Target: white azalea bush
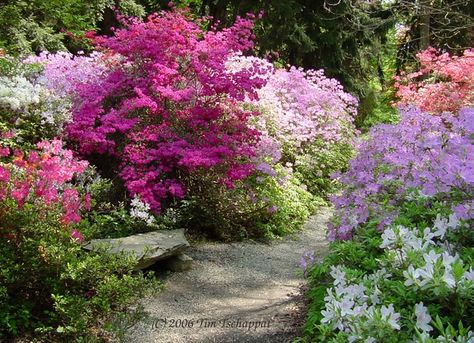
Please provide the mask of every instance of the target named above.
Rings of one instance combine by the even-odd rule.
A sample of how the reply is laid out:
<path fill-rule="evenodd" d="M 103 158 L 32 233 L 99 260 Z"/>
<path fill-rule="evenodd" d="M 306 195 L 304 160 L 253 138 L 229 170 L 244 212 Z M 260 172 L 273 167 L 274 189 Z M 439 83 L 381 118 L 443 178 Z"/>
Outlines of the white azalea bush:
<path fill-rule="evenodd" d="M 16 59 L 6 56 L 0 57 L 0 114 L 2 130 L 7 131 L 12 130 L 20 143 L 24 145 L 29 143 L 33 144 L 44 138 L 52 138 L 60 134 L 65 124 L 71 120 L 71 104 L 67 99 L 41 84 L 36 78 L 40 70 L 40 65 L 34 65 L 26 64 Z"/>
<path fill-rule="evenodd" d="M 330 255 L 320 264 L 313 266 L 308 273 L 312 286 L 309 294 L 312 301 L 304 341 L 335 342 L 474 342 L 474 271 L 473 267 L 472 228 L 469 221 L 458 220 L 455 214 L 437 214 L 428 227 L 420 223 L 416 227 L 410 213 L 406 213 L 380 234 L 368 225 L 352 241 L 340 241 L 332 244 Z"/>

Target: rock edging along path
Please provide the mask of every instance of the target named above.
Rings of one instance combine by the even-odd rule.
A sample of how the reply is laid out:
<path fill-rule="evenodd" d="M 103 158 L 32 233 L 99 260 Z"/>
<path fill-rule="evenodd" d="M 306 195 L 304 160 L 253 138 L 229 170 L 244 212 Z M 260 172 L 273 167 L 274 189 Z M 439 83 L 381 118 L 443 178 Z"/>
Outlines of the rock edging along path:
<path fill-rule="evenodd" d="M 153 298 L 143 299 L 142 304 L 149 315 L 148 319 L 132 327 L 127 333 L 126 341 L 139 343 L 224 342 L 288 342 L 295 338 L 295 323 L 292 314 L 300 304 L 299 290 L 305 278 L 298 276 L 298 265 L 303 253 L 308 250 L 315 251 L 317 257 L 321 257 L 327 252 L 327 243 L 325 237 L 325 225 L 331 214 L 331 209 L 324 208 L 308 220 L 303 231 L 272 242 L 268 245 L 248 242 L 228 244 L 218 243 L 206 243 L 195 246 L 188 253 L 194 260 L 192 270 L 171 275 L 165 282 L 165 290 Z"/>

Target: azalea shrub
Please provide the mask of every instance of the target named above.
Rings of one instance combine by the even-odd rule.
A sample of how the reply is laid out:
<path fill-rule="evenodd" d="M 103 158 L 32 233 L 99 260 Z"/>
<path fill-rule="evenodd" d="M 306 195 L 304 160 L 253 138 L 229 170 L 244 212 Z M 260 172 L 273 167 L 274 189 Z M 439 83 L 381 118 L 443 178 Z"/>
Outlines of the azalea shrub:
<path fill-rule="evenodd" d="M 415 105 L 424 111 L 432 113 L 440 113 L 446 111 L 455 112 L 463 107 L 474 106 L 474 49 L 466 49 L 461 56 L 452 56 L 447 53 L 440 53 L 435 48 L 430 48 L 417 54 L 420 66 L 419 69 L 411 73 L 399 75 L 396 79 L 395 86 L 397 91 L 396 95 L 399 99 L 395 104 L 398 106 L 403 106 L 409 104 Z"/>
<path fill-rule="evenodd" d="M 351 154 L 355 130 L 353 124 L 357 103 L 336 80 L 325 77 L 323 71 L 305 71 L 293 67 L 288 70 L 275 68 L 267 60 L 241 55 L 253 47 L 253 16 L 238 19 L 234 25 L 226 29 L 203 31 L 198 20 L 193 22 L 185 11 L 173 10 L 152 15 L 145 21 L 121 17 L 122 28 L 114 30 L 114 37 L 102 37 L 89 32 L 88 37 L 99 51 L 87 56 L 76 56 L 66 53 L 43 53 L 25 60 L 29 65 L 41 67 L 41 72 L 34 81 L 71 104 L 72 113 L 63 133 L 69 147 L 96 166 L 99 174 L 114 181 L 112 203 L 124 202 L 143 222 L 163 221 L 156 216 L 176 210 L 174 222 L 210 211 L 215 222 L 201 226 L 206 231 L 223 232 L 237 222 L 247 223 L 236 228 L 237 236 L 245 236 L 250 232 L 282 232 L 285 220 L 278 215 L 286 213 L 286 222 L 292 221 L 290 212 L 282 210 L 269 221 L 265 203 L 279 202 L 284 209 L 281 196 L 262 203 L 263 212 L 254 208 L 253 197 L 263 189 L 255 180 L 267 179 L 277 193 L 286 187 L 283 179 L 293 180 L 292 189 L 296 184 L 304 206 L 299 213 L 309 213 L 312 206 L 307 199 L 308 192 L 325 198 L 338 184 L 327 177 L 334 171 L 345 167 Z M 252 228 L 252 223 L 267 222 L 267 229 L 258 229 Z M 102 217 L 104 223 L 119 218 L 121 209 L 116 208 L 115 219 Z M 122 187 L 126 189 L 127 197 L 120 191 Z M 213 204 L 204 199 L 213 198 Z"/>
<path fill-rule="evenodd" d="M 76 159 L 70 150 L 64 149 L 60 140 L 44 141 L 28 152 L 10 148 L 8 142 L 14 140 L 13 133 L 3 133 L 0 151 L 0 261 L 2 267 L 0 274 L 0 296 L 2 305 L 0 311 L 0 338 L 7 339 L 20 335 L 26 336 L 56 338 L 64 340 L 111 335 L 105 331 L 104 323 L 110 320 L 112 311 L 120 309 L 153 283 L 132 272 L 136 261 L 133 256 L 110 256 L 105 250 L 95 253 L 88 253 L 82 249 L 81 244 L 86 237 L 78 228 L 82 214 L 90 209 L 90 195 L 74 185 L 74 179 L 86 169 L 88 163 Z"/>
<path fill-rule="evenodd" d="M 435 220 L 421 222 L 413 213 L 423 214 L 423 207 L 412 204 L 406 207 L 407 211 L 398 218 L 399 223 L 388 226 L 381 233 L 372 225 L 366 225 L 351 241 L 338 241 L 331 245 L 330 253 L 323 262 L 310 268 L 308 274 L 312 287 L 309 294 L 311 300 L 308 321 L 305 327 L 306 341 L 317 342 L 361 341 L 370 342 L 471 342 L 474 338 L 473 323 L 474 304 L 473 300 L 474 284 L 472 222 L 460 221 L 455 214 L 437 214 Z M 441 213 L 447 211 L 440 206 Z"/>
<path fill-rule="evenodd" d="M 251 102 L 262 114 L 252 119 L 252 123 L 262 134 L 257 150 L 260 163 L 257 168 L 271 175 L 271 169 L 274 164 L 290 165 L 303 184 L 311 193 L 321 197 L 326 197 L 337 189 L 337 184 L 329 177 L 333 172 L 344 169 L 353 153 L 353 148 L 357 132 L 353 124 L 357 111 L 357 99 L 346 92 L 337 80 L 326 77 L 323 70 L 304 70 L 293 66 L 288 69 L 274 67 L 268 62 L 260 58 L 235 55 L 228 60 L 227 67 L 232 73 L 243 70 L 254 71 L 257 67 L 267 84 L 257 91 L 258 99 Z"/>
<path fill-rule="evenodd" d="M 334 216 L 329 226 L 330 254 L 320 263 L 304 266 L 311 283 L 309 294 L 311 302 L 306 329 L 306 340 L 323 342 L 340 341 L 396 342 L 403 341 L 438 342 L 468 342 L 474 340 L 472 315 L 474 311 L 473 293 L 474 287 L 474 245 L 472 201 L 473 197 L 472 161 L 473 143 L 473 108 L 464 108 L 455 113 L 444 112 L 435 115 L 413 108 L 407 108 L 401 112 L 400 123 L 391 125 L 384 124 L 374 127 L 359 147 L 359 153 L 349 164 L 349 171 L 336 175 L 344 185 L 343 193 L 332 198 L 335 208 Z"/>
<path fill-rule="evenodd" d="M 148 225 L 155 221 L 170 223 L 165 213 L 181 208 L 173 218 L 174 223 L 188 223 L 185 227 L 197 227 L 221 237 L 246 237 L 279 231 L 284 233 L 284 219 L 275 219 L 285 213 L 287 223 L 294 214 L 284 210 L 283 197 L 279 196 L 280 212 L 272 218 L 267 209 L 272 201 L 264 200 L 259 211 L 249 199 L 252 192 L 249 177 L 274 178 L 276 173 L 266 163 L 268 151 L 261 153 L 259 142 L 266 138 L 251 122 L 259 113 L 241 104 L 257 98 L 257 90 L 265 84 L 265 76 L 272 67 L 257 58 L 244 70 L 228 71 L 228 60 L 236 53 L 252 48 L 251 19 L 238 19 L 233 27 L 219 31 L 204 31 L 181 12 L 167 12 L 152 16 L 145 22 L 135 20 L 124 22 L 125 28 L 116 30 L 114 38 L 89 35 L 101 52 L 88 57 L 46 53 L 26 59 L 28 63 L 38 63 L 44 67 L 38 81 L 73 104 L 72 121 L 66 126 L 65 135 L 71 147 L 97 166 L 100 174 L 116 179 L 117 173 L 128 192 L 131 213 Z M 128 222 L 118 209 L 113 216 L 101 215 L 91 219 L 92 226 L 103 233 L 107 222 Z M 298 224 L 309 214 L 311 199 L 303 188 L 298 186 L 303 198 Z M 205 223 L 197 219 L 207 212 L 213 213 Z M 282 192 L 285 186 L 275 181 L 271 183 Z M 268 223 L 267 229 L 260 228 L 258 223 Z"/>
<path fill-rule="evenodd" d="M 335 79 L 327 78 L 322 70 L 305 70 L 292 67 L 288 70 L 279 69 L 270 77 L 266 85 L 258 92 L 259 96 L 258 104 L 262 107 L 263 111 L 261 118 L 265 132 L 276 140 L 281 147 L 281 163 L 292 163 L 294 171 L 299 173 L 303 182 L 309 191 L 318 196 L 325 197 L 336 189 L 329 176 L 334 172 L 345 168 L 352 153 L 356 132 L 353 122 L 357 112 L 357 100 L 351 95 L 345 92 L 341 84 Z"/>
<path fill-rule="evenodd" d="M 204 32 L 199 26 L 178 12 L 163 12 L 150 17 L 144 22 L 131 20 L 123 29 L 117 29 L 113 37 L 91 36 L 98 49 L 115 56 L 118 62 L 110 66 L 106 76 L 89 85 L 83 85 L 79 91 L 80 100 L 74 107 L 73 120 L 66 129 L 68 139 L 78 152 L 87 157 L 102 155 L 116 162 L 118 171 L 131 197 L 137 196 L 151 207 L 152 212 L 159 213 L 170 200 L 183 198 L 186 192 L 183 181 L 189 174 L 199 169 L 210 170 L 216 181 L 231 188 L 235 182 L 249 176 L 253 170 L 252 158 L 259 133 L 248 126 L 247 121 L 254 113 L 239 108 L 236 103 L 247 95 L 255 97 L 255 89 L 263 83 L 258 77 L 252 79 L 248 73 L 231 75 L 226 72 L 224 66 L 227 57 L 234 51 L 252 48 L 251 33 L 252 22 L 248 19 L 239 19 L 233 27 L 224 30 Z"/>
<path fill-rule="evenodd" d="M 374 127 L 369 134 L 369 139 L 361 143 L 357 157 L 350 161 L 350 169 L 338 179 L 345 187 L 341 195 L 332 198 L 335 208 L 335 218 L 329 230 L 329 239 L 350 239 L 360 225 L 370 219 L 378 221 L 380 230 L 397 216 L 400 205 L 408 199 L 419 196 L 425 197 L 434 201 L 445 201 L 445 206 L 452 209 L 460 218 L 469 219 L 473 217 L 472 206 L 474 180 L 473 176 L 474 162 L 470 157 L 474 152 L 472 137 L 474 130 L 473 122 L 474 108 L 464 108 L 456 115 L 446 112 L 435 116 L 413 108 L 401 111 L 401 121 L 397 125 L 384 124 Z"/>
<path fill-rule="evenodd" d="M 9 56 L 0 56 L 0 106 L 1 130 L 6 131 L 14 130 L 17 146 L 22 148 L 31 147 L 43 139 L 51 139 L 61 133 L 65 123 L 70 120 L 70 104 L 54 91 L 44 86 L 37 78 L 41 71 L 40 66 L 26 63 Z"/>

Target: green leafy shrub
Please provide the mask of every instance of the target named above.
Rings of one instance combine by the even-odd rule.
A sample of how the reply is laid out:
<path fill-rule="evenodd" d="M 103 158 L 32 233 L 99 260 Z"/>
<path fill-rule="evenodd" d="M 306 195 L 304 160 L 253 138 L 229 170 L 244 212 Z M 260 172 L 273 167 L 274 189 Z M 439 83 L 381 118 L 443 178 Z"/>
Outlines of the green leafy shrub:
<path fill-rule="evenodd" d="M 132 273 L 136 261 L 133 257 L 111 255 L 104 251 L 93 253 L 85 252 L 69 233 L 61 228 L 57 215 L 50 213 L 45 217 L 39 215 L 36 208 L 26 205 L 22 210 L 10 215 L 21 221 L 21 236 L 17 236 L 13 239 L 0 238 L 0 258 L 2 266 L 0 274 L 0 290 L 2 306 L 0 310 L 0 337 L 7 338 L 30 333 L 35 337 L 47 337 L 67 341 L 80 338 L 105 335 L 104 323 L 111 320 L 115 311 L 123 311 L 127 305 L 145 293 L 144 291 L 157 284 L 151 278 Z"/>
<path fill-rule="evenodd" d="M 244 182 L 240 183 L 232 190 L 227 189 L 224 185 L 216 183 L 202 175 L 195 175 L 188 184 L 188 195 L 177 212 L 177 224 L 187 228 L 194 232 L 209 233 L 210 237 L 222 239 L 269 238 L 293 232 L 299 229 L 315 208 L 316 202 L 312 194 L 305 190 L 300 181 L 293 175 L 289 174 L 287 169 L 277 166 L 278 177 L 261 176 L 253 176 Z"/>
<path fill-rule="evenodd" d="M 116 310 L 123 311 L 124 307 L 155 283 L 152 278 L 133 273 L 136 261 L 132 256 L 120 256 L 108 254 L 105 250 L 89 253 L 83 250 L 80 244 L 84 239 L 76 224 L 81 220 L 80 214 L 89 208 L 89 195 L 73 184 L 75 179 L 87 166 L 87 162 L 75 160 L 71 151 L 62 148 L 62 142 L 58 140 L 40 142 L 35 150 L 27 152 L 17 149 L 12 152 L 8 146 L 0 143 L 0 262 L 2 266 L 0 273 L 0 339 L 8 339 L 30 335 L 37 338 L 67 341 L 83 338 L 99 339 L 104 331 L 104 323 L 110 320 Z M 3 133 L 6 140 L 14 138 L 12 133 Z"/>
<path fill-rule="evenodd" d="M 336 172 L 343 171 L 347 168 L 349 159 L 354 155 L 354 149 L 351 144 L 339 143 L 333 144 L 330 149 L 325 149 L 325 142 L 321 140 L 317 140 L 304 149 L 305 153 L 295 156 L 294 168 L 299 177 L 306 186 L 308 191 L 313 194 L 318 195 L 324 199 L 338 190 L 339 186 L 335 180 L 331 179 L 331 175 Z"/>

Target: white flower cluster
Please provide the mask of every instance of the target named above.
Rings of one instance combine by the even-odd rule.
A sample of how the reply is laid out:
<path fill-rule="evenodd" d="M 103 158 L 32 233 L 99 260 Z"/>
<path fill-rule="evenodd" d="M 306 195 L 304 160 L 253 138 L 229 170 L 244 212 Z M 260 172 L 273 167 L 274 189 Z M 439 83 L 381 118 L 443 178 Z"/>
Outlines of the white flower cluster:
<path fill-rule="evenodd" d="M 230 74 L 235 74 L 244 71 L 250 72 L 250 79 L 259 78 L 266 80 L 268 80 L 274 72 L 275 68 L 271 63 L 264 59 L 259 58 L 251 56 L 243 56 L 241 52 L 237 52 L 230 56 L 225 63 L 226 72 Z"/>
<path fill-rule="evenodd" d="M 385 327 L 390 330 L 400 330 L 399 320 L 400 314 L 395 312 L 393 304 L 386 305 L 380 305 L 380 291 L 377 286 L 380 279 L 387 278 L 392 276 L 382 269 L 371 275 L 365 277 L 362 283 L 356 284 L 351 284 L 341 266 L 331 266 L 331 275 L 334 279 L 333 286 L 327 290 L 328 295 L 325 298 L 325 308 L 322 312 L 323 317 L 321 323 L 330 325 L 333 328 L 348 333 L 350 342 L 359 341 L 363 338 L 368 342 L 375 342 L 374 338 L 367 335 L 367 328 L 375 326 L 378 327 Z M 363 283 L 369 283 L 373 285 L 373 289 L 369 290 Z"/>
<path fill-rule="evenodd" d="M 403 272 L 404 277 L 406 278 L 405 285 L 423 289 L 434 287 L 438 285 L 443 284 L 452 289 L 458 287 L 472 287 L 474 279 L 474 272 L 472 268 L 468 270 L 463 269 L 463 262 L 455 252 L 445 237 L 448 230 L 456 231 L 460 225 L 458 220 L 453 213 L 448 219 L 442 218 L 438 215 L 434 223 L 433 228 L 426 227 L 421 235 L 418 229 L 412 229 L 401 226 L 386 229 L 382 235 L 383 242 L 380 247 L 386 249 L 386 253 L 393 258 L 395 265 L 400 266 L 408 263 L 408 267 Z M 410 252 L 416 252 L 423 255 L 422 263 L 412 263 L 408 257 Z M 453 269 L 461 270 L 462 275 L 457 274 L 455 279 Z"/>
<path fill-rule="evenodd" d="M 12 77 L 0 76 L 0 106 L 15 111 L 19 111 L 27 109 L 31 105 L 39 104 L 40 100 L 45 90 L 39 85 L 34 85 L 28 80 L 25 77 L 16 75 Z"/>
<path fill-rule="evenodd" d="M 348 278 L 342 266 L 331 266 L 330 274 L 334 280 L 332 287 L 328 288 L 321 323 L 329 326 L 333 329 L 348 334 L 348 342 L 377 342 L 381 339 L 380 335 L 381 331 L 377 335 L 372 331 L 376 328 L 383 331 L 382 335 L 402 329 L 401 316 L 395 309 L 394 304 L 383 301 L 384 295 L 380 289 L 384 288 L 383 280 L 390 280 L 393 275 L 403 275 L 405 288 L 417 291 L 429 288 L 443 287 L 454 292 L 471 289 L 474 287 L 474 271 L 472 267 L 468 269 L 447 239 L 447 232 L 452 231 L 457 231 L 461 225 L 454 214 L 445 219 L 438 215 L 432 228 L 425 228 L 422 232 L 416 228 L 412 229 L 401 226 L 387 228 L 383 233 L 381 246 L 385 251 L 385 259 L 380 260 L 380 268 L 375 272 L 362 278 L 352 279 Z M 414 306 L 411 317 L 413 325 L 420 335 L 412 339 L 418 342 L 461 342 L 474 343 L 474 334 L 470 331 L 454 338 L 442 335 L 436 338 L 430 336 L 432 319 L 428 309 L 421 301 Z"/>
<path fill-rule="evenodd" d="M 150 205 L 140 200 L 141 199 L 137 196 L 136 196 L 132 199 L 131 203 L 130 216 L 144 221 L 149 225 L 150 225 L 154 222 L 154 218 L 152 214 L 150 212 Z"/>
<path fill-rule="evenodd" d="M 9 77 L 5 76 L 0 76 L 0 107 L 15 112 L 20 116 L 17 119 L 17 124 L 28 117 L 38 115 L 41 120 L 41 124 L 51 125 L 58 132 L 62 131 L 63 124 L 71 120 L 71 111 L 70 113 L 71 104 L 39 84 L 33 83 L 23 76 L 17 75 Z"/>

